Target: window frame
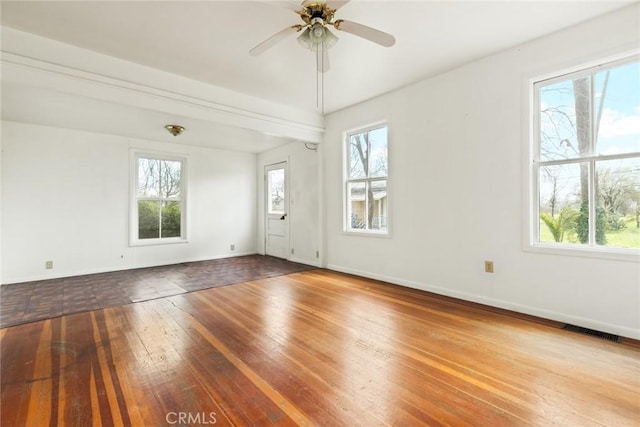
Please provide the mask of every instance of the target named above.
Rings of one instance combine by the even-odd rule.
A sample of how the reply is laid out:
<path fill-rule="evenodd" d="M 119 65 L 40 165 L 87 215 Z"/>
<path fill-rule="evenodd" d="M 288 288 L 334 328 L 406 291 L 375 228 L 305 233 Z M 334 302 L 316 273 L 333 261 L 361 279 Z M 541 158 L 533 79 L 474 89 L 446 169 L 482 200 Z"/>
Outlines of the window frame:
<path fill-rule="evenodd" d="M 129 215 L 129 246 L 133 247 L 138 246 L 148 246 L 183 243 L 188 243 L 187 212 L 187 204 L 188 158 L 185 156 L 152 151 L 140 150 L 131 150 L 130 159 L 130 192 Z M 180 197 L 177 199 L 180 203 L 180 236 L 176 237 L 163 237 L 144 239 L 139 239 L 138 220 L 138 201 L 144 199 L 149 199 L 145 197 L 141 198 L 138 197 L 139 159 L 150 159 L 164 161 L 180 162 Z M 158 198 L 158 200 L 165 200 L 165 198 Z M 170 201 L 177 201 L 171 197 Z"/>
<path fill-rule="evenodd" d="M 367 236 L 374 237 L 391 238 L 392 223 L 391 220 L 391 198 L 389 194 L 390 182 L 390 172 L 391 168 L 389 151 L 390 127 L 388 121 L 380 121 L 369 125 L 352 129 L 344 132 L 343 137 L 343 234 L 357 236 Z M 374 181 L 386 181 L 387 185 L 386 229 L 382 230 L 370 229 L 355 229 L 350 227 L 351 223 L 350 215 L 351 211 L 349 200 L 349 185 L 353 183 L 366 183 L 376 182 Z M 387 154 L 386 158 L 387 168 L 387 174 L 383 177 L 350 178 L 349 173 L 349 168 L 351 156 L 350 151 L 350 137 L 357 134 L 374 131 L 385 127 L 387 136 L 386 141 Z"/>
<path fill-rule="evenodd" d="M 555 83 L 574 79 L 581 76 L 594 75 L 599 72 L 640 61 L 640 52 L 633 51 L 594 61 L 564 70 L 526 79 L 524 89 L 526 106 L 524 123 L 527 124 L 524 139 L 527 145 L 525 152 L 525 206 L 524 211 L 525 215 L 523 237 L 523 250 L 528 252 L 640 262 L 640 248 L 627 248 L 595 244 L 597 197 L 597 177 L 595 173 L 597 163 L 609 160 L 616 160 L 640 157 L 640 152 L 634 152 L 610 155 L 597 155 L 597 141 L 596 128 L 590 129 L 590 142 L 588 155 L 576 158 L 544 161 L 540 160 L 541 145 L 540 134 L 540 117 L 539 113 L 540 93 L 539 87 L 544 87 Z M 589 163 L 589 244 L 577 244 L 540 241 L 540 203 L 539 199 L 540 183 L 540 169 L 545 166 L 574 164 Z M 594 79 L 591 78 L 591 100 L 594 100 Z M 594 113 L 593 101 L 590 107 L 592 118 Z"/>

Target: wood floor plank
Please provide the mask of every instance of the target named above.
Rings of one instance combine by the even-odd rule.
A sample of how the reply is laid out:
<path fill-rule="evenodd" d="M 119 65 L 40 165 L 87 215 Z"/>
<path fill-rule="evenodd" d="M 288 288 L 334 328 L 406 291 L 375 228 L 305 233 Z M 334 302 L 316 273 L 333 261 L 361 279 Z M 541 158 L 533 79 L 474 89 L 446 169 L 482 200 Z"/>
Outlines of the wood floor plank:
<path fill-rule="evenodd" d="M 284 361 L 274 361 L 268 350 L 261 346 L 260 339 L 245 326 L 237 320 L 238 313 L 230 311 L 230 305 L 226 305 L 223 311 L 218 310 L 219 304 L 197 304 L 197 301 L 191 301 L 194 306 L 194 315 L 208 309 L 213 310 L 211 315 L 207 316 L 204 320 L 225 319 L 226 326 L 218 323 L 205 323 L 197 330 L 214 346 L 224 353 L 233 364 L 246 375 L 248 379 L 276 404 L 299 425 L 312 425 L 305 414 L 298 409 L 287 397 L 281 394 L 273 382 L 282 383 L 290 390 L 296 390 L 299 394 L 298 405 L 309 403 L 316 408 L 318 402 L 306 400 L 304 392 L 300 395 L 303 385 L 292 375 L 283 368 Z M 271 384 L 265 382 L 262 377 L 267 373 L 274 377 Z M 333 415 L 325 411 L 324 416 L 329 418 Z M 307 411 L 312 411 L 309 406 L 305 405 Z M 250 343 L 246 343 L 248 338 L 253 338 Z M 215 336 L 208 331 L 215 330 Z"/>
<path fill-rule="evenodd" d="M 140 304 L 135 306 L 136 310 L 128 310 L 124 307 L 114 311 L 114 316 L 107 317 L 109 330 L 118 338 L 113 346 L 113 354 L 117 355 L 116 364 L 123 388 L 128 408 L 135 408 L 134 412 L 128 411 L 139 420 L 133 425 L 152 425 L 158 422 L 158 414 L 164 414 L 164 420 L 175 421 L 181 412 L 194 412 L 197 408 L 198 416 L 209 418 L 210 413 L 214 413 L 219 425 L 234 425 L 230 422 L 226 422 L 213 395 L 199 385 L 199 376 L 191 372 L 185 362 L 185 358 L 192 354 L 193 349 L 179 337 L 176 339 L 175 331 L 157 308 L 157 304 Z M 121 328 L 121 325 L 137 324 L 135 328 Z M 131 372 L 135 372 L 135 376 L 131 376 Z"/>
<path fill-rule="evenodd" d="M 1 356 L 0 361 L 0 378 L 2 382 L 1 399 L 2 417 L 0 425 L 21 425 L 32 404 L 32 392 L 38 395 L 41 390 L 37 384 L 41 381 L 47 381 L 46 374 L 42 372 L 36 362 L 38 351 L 43 349 L 37 343 L 47 340 L 46 325 L 28 325 L 18 330 L 7 330 L 0 343 Z M 6 348 L 13 348 L 9 353 Z M 25 341 L 32 344 L 24 345 Z M 7 408 L 12 408 L 8 412 Z"/>
<path fill-rule="evenodd" d="M 262 425 L 268 425 L 287 417 L 275 404 L 282 397 L 272 394 L 271 388 L 255 375 L 245 363 L 233 353 L 213 334 L 196 319 L 205 312 L 200 312 L 195 316 L 190 317 L 180 316 L 174 316 L 172 320 L 183 338 L 188 337 L 195 342 L 199 342 L 199 353 L 204 357 L 193 357 L 195 351 L 188 351 L 189 357 L 183 361 L 200 375 L 207 374 L 202 384 L 206 386 L 213 385 L 213 391 L 219 394 L 234 397 L 234 401 L 224 407 L 223 412 L 231 419 L 242 425 L 257 421 Z M 161 304 L 160 308 L 167 318 L 179 306 L 175 299 Z M 202 364 L 203 360 L 214 363 L 216 368 L 212 370 L 205 370 L 206 366 Z M 307 420 L 292 407 L 293 415 L 300 417 L 298 421 L 302 423 Z M 290 418 L 290 425 L 296 425 Z"/>
<path fill-rule="evenodd" d="M 42 324 L 42 333 L 39 341 L 35 358 L 32 387 L 25 425 L 31 426 L 36 425 L 44 426 L 50 424 L 50 414 L 51 378 L 52 374 L 51 367 L 51 360 L 49 350 L 49 344 L 51 341 L 51 322 L 47 320 Z"/>
<path fill-rule="evenodd" d="M 640 417 L 640 348 L 561 330 L 556 324 L 410 289 L 334 272 L 314 270 L 40 321 L 0 330 L 1 424 L 14 426 L 71 425 L 175 425 L 278 426 L 311 425 L 344 426 L 461 425 L 496 426 L 533 425 L 636 426 Z"/>

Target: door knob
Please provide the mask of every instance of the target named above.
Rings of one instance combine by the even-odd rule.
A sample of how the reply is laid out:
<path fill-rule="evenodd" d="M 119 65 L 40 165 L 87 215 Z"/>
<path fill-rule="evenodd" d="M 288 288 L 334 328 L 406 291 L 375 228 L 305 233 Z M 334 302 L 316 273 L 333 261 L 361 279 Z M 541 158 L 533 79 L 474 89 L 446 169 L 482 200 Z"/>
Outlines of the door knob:
<path fill-rule="evenodd" d="M 286 212 L 285 215 L 284 213 L 280 219 L 281 220 L 285 220 L 285 219 L 287 215 Z"/>

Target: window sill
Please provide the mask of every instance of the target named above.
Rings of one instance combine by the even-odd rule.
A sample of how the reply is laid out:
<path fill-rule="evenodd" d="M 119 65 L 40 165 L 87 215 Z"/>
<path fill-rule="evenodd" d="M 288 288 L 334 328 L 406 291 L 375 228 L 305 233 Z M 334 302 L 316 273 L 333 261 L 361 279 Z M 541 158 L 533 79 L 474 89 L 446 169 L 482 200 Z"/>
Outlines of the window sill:
<path fill-rule="evenodd" d="M 129 246 L 131 247 L 153 246 L 164 245 L 177 244 L 188 243 L 188 240 L 185 238 L 167 238 L 163 239 L 149 239 L 129 241 Z"/>
<path fill-rule="evenodd" d="M 528 245 L 524 248 L 525 252 L 554 255 L 593 258 L 608 260 L 640 263 L 640 250 L 637 249 L 617 248 L 582 247 L 577 245 L 559 244 L 552 244 L 539 243 Z"/>
<path fill-rule="evenodd" d="M 352 236 L 364 237 L 385 238 L 391 238 L 391 233 L 388 231 L 383 232 L 381 231 L 365 230 L 361 231 L 351 230 L 343 230 L 343 235 Z"/>

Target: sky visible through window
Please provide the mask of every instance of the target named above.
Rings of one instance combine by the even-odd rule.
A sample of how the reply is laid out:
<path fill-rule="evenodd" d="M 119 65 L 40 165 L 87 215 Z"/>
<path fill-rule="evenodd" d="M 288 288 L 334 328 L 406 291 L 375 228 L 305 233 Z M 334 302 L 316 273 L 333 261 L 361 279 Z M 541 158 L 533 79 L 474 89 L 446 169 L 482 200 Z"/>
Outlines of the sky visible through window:
<path fill-rule="evenodd" d="M 596 153 L 600 155 L 612 155 L 631 152 L 640 152 L 640 63 L 636 62 L 595 74 L 594 89 L 594 118 L 597 130 Z M 542 127 L 541 156 L 542 161 L 577 157 L 578 151 L 576 136 L 576 117 L 574 93 L 571 79 L 541 87 L 541 123 Z M 607 80 L 603 106 L 603 96 L 604 82 L 608 71 L 609 75 Z M 555 116 L 550 115 L 549 109 L 554 109 Z"/>
<path fill-rule="evenodd" d="M 604 102 L 598 128 L 597 147 L 598 154 L 605 155 L 618 154 L 628 152 L 640 152 L 640 62 L 630 64 L 612 69 L 607 82 L 608 87 L 603 101 L 602 95 L 605 73 L 596 73 L 595 86 L 596 111 L 599 111 L 599 103 Z"/>

